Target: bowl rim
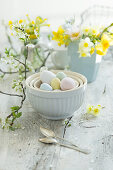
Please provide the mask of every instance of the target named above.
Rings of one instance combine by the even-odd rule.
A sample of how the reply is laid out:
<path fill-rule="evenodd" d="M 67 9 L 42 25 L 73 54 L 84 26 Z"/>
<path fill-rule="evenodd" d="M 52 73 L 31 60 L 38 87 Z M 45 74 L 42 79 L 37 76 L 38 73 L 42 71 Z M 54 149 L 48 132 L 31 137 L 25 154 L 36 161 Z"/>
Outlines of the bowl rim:
<path fill-rule="evenodd" d="M 86 81 L 82 83 L 84 84 L 83 85 L 76 88 L 76 87 L 72 89 L 63 91 L 48 91 L 42 90 L 38 88 L 37 89 L 30 86 L 29 85 L 28 80 L 29 82 L 29 79 L 36 75 L 37 75 L 37 78 L 40 74 L 40 72 L 36 73 L 33 74 L 28 77 L 25 82 L 27 88 L 28 87 L 30 89 L 34 90 L 34 91 L 47 94 L 58 93 L 58 94 L 61 93 L 65 93 L 69 92 L 67 93 L 75 91 L 81 88 L 82 88 L 87 85 L 87 78 L 83 75 L 79 73 L 65 70 L 48 70 L 54 73 L 55 72 L 61 72 L 61 71 L 68 74 L 70 73 L 71 74 L 76 74 L 81 77 L 78 78 L 82 77 L 84 77 L 82 78 Z"/>

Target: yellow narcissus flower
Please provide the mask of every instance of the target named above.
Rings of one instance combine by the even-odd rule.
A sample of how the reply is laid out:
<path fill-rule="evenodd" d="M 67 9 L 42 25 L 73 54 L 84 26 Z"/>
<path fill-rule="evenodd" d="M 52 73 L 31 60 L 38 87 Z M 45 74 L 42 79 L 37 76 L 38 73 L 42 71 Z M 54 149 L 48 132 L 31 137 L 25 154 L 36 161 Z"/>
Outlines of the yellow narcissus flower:
<path fill-rule="evenodd" d="M 96 108 L 93 109 L 93 115 L 97 116 L 100 112 L 100 109 L 96 107 Z"/>
<path fill-rule="evenodd" d="M 87 108 L 87 113 L 90 114 L 92 113 L 93 106 L 92 105 L 88 105 Z"/>
<path fill-rule="evenodd" d="M 96 35 L 97 34 L 97 30 L 96 29 L 92 29 L 92 34 Z"/>
<path fill-rule="evenodd" d="M 100 27 L 96 26 L 92 26 L 91 28 L 90 26 L 90 35 L 94 36 L 95 37 L 96 35 L 97 37 L 100 32 Z"/>
<path fill-rule="evenodd" d="M 85 57 L 89 56 L 90 58 L 91 52 L 90 54 L 91 49 L 94 45 L 91 41 L 89 37 L 84 38 L 86 39 L 81 39 L 79 45 L 79 52 L 81 57 Z"/>
<path fill-rule="evenodd" d="M 84 35 L 88 35 L 90 31 L 90 27 L 86 26 L 87 27 L 83 27 L 82 31 Z"/>
<path fill-rule="evenodd" d="M 92 105 L 88 105 L 87 108 L 87 114 L 90 114 L 96 116 L 99 114 L 102 108 L 101 105 L 94 106 Z"/>
<path fill-rule="evenodd" d="M 81 57 L 87 57 L 87 52 L 83 51 L 82 53 L 81 51 Z"/>

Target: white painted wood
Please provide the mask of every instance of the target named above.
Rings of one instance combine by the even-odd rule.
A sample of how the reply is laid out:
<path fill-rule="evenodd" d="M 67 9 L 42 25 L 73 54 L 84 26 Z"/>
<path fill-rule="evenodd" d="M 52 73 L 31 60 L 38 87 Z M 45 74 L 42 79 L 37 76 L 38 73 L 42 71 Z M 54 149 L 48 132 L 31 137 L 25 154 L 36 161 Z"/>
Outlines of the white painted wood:
<path fill-rule="evenodd" d="M 65 148 L 53 145 L 46 145 L 38 142 L 38 138 L 42 136 L 39 130 L 40 125 L 54 130 L 56 134 L 62 137 L 64 128 L 63 121 L 53 121 L 47 120 L 43 118 L 36 113 L 34 111 L 27 100 L 24 104 L 23 111 L 23 115 L 19 121 L 25 129 L 19 129 L 14 132 L 11 131 L 7 132 L 0 129 L 0 170 L 63 170 L 111 170 L 113 166 L 113 136 L 109 136 L 113 134 L 113 61 L 103 61 L 101 65 L 97 79 L 94 83 L 89 84 L 87 90 L 86 100 L 83 107 L 78 111 L 77 111 L 72 119 L 71 123 L 71 127 L 68 127 L 66 131 L 65 138 L 82 147 L 90 147 L 92 150 L 91 154 L 87 155 L 82 154 L 70 149 Z M 83 115 L 85 112 L 85 108 L 87 104 L 100 104 L 105 107 L 101 112 L 101 113 L 96 119 L 92 119 L 88 120 L 83 119 Z M 16 104 L 20 100 L 15 97 L 11 97 L 0 94 L 0 117 L 5 114 L 9 113 L 9 109 L 12 104 Z M 4 91 L 11 92 L 11 80 L 8 76 L 5 81 L 0 81 L 0 90 Z M 106 92 L 103 94 L 105 83 L 106 85 Z"/>

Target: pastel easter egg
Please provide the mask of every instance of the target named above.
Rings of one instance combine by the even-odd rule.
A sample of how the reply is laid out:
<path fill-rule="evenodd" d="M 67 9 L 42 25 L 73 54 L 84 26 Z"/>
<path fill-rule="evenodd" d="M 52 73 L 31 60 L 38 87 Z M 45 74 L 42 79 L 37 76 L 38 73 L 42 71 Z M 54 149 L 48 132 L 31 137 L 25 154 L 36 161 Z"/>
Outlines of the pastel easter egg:
<path fill-rule="evenodd" d="M 58 72 L 56 75 L 56 77 L 60 79 L 61 80 L 66 77 L 67 77 L 65 73 L 63 72 Z"/>
<path fill-rule="evenodd" d="M 69 77 L 65 77 L 67 78 L 64 78 L 61 82 L 60 86 L 62 90 L 69 90 L 75 87 L 76 85 L 75 81 L 71 78 Z"/>
<path fill-rule="evenodd" d="M 40 89 L 43 90 L 48 91 L 52 91 L 53 90 L 51 86 L 50 85 L 46 83 L 42 83 L 40 86 Z"/>
<path fill-rule="evenodd" d="M 59 89 L 60 89 L 60 80 L 57 78 L 53 78 L 51 82 L 51 85 L 54 90 Z"/>
<path fill-rule="evenodd" d="M 40 75 L 40 81 L 41 79 L 42 83 L 45 83 L 50 84 L 52 79 L 56 77 L 56 75 L 50 71 L 46 70 L 45 70 L 41 72 Z"/>

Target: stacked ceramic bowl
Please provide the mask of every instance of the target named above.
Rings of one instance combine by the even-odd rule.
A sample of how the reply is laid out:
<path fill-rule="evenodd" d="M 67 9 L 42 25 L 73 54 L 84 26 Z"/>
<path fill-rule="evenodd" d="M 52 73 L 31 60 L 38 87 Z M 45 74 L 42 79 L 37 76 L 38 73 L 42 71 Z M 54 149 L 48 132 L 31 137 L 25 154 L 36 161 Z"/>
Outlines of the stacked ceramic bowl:
<path fill-rule="evenodd" d="M 34 74 L 27 78 L 26 82 L 27 96 L 32 106 L 36 111 L 37 113 L 41 114 L 44 118 L 55 120 L 64 119 L 73 115 L 75 111 L 79 109 L 81 106 L 84 100 L 85 93 L 87 84 L 87 80 L 86 77 L 78 73 L 74 72 L 67 71 L 63 71 L 64 74 L 75 81 L 75 87 L 69 90 L 52 90 L 50 91 L 44 90 L 40 88 L 42 84 L 41 77 L 41 73 L 38 73 Z M 58 72 L 62 72 L 59 70 L 52 70 L 51 72 L 57 75 Z"/>

